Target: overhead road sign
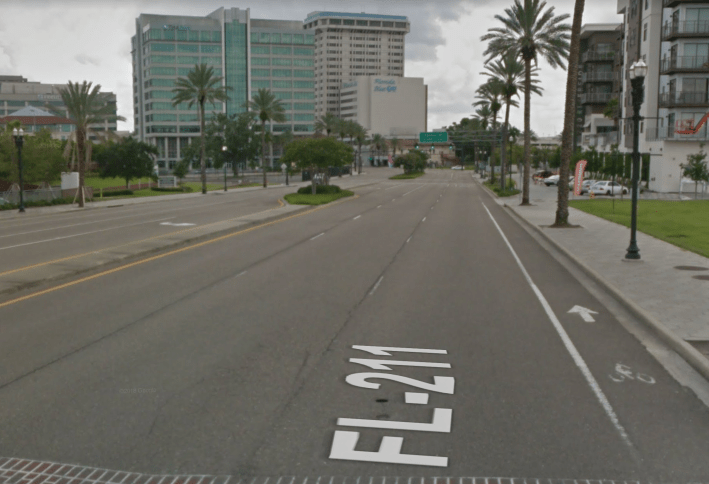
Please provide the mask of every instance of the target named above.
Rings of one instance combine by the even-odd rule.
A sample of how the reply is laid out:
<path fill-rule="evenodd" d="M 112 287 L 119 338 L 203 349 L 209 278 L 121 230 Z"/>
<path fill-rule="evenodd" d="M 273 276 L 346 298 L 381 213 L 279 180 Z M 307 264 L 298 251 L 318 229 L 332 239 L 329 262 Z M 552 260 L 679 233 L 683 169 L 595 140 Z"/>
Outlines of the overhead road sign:
<path fill-rule="evenodd" d="M 419 137 L 419 142 L 424 143 L 441 143 L 448 142 L 448 133 L 444 131 L 439 132 L 420 132 Z"/>

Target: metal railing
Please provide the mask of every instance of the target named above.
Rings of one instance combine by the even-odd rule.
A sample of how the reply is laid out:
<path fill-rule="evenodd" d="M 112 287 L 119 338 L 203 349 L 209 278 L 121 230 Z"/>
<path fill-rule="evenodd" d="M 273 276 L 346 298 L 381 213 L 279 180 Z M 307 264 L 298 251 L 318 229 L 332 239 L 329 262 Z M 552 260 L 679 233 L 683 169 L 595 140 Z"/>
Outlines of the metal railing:
<path fill-rule="evenodd" d="M 660 107 L 683 106 L 700 106 L 709 105 L 709 99 L 706 91 L 682 91 L 678 92 L 664 93 L 659 96 L 659 103 Z"/>
<path fill-rule="evenodd" d="M 676 129 L 675 126 L 654 128 L 646 128 L 645 132 L 646 134 L 646 141 L 675 140 L 673 141 L 705 141 L 709 140 L 709 133 L 706 125 L 700 128 L 696 134 L 688 134 L 688 135 L 676 133 Z"/>
<path fill-rule="evenodd" d="M 702 36 L 700 37 L 709 36 L 709 21 L 679 21 L 675 22 L 668 22 L 664 25 L 662 37 L 665 40 L 670 38 L 683 36 L 685 37 Z"/>
<path fill-rule="evenodd" d="M 696 71 L 709 72 L 709 56 L 706 55 L 702 56 L 677 56 L 662 60 L 660 69 L 661 73 L 672 71 L 677 71 L 681 70 L 686 71 Z"/>
<path fill-rule="evenodd" d="M 585 93 L 580 96 L 581 104 L 594 103 L 608 103 L 611 99 L 613 93 Z"/>
<path fill-rule="evenodd" d="M 581 78 L 583 82 L 610 82 L 614 81 L 617 77 L 616 72 L 607 72 L 583 72 Z"/>
<path fill-rule="evenodd" d="M 706 3 L 706 0 L 663 0 L 663 8 L 672 8 L 682 3 L 687 4 L 691 4 Z"/>
<path fill-rule="evenodd" d="M 582 53 L 582 62 L 597 61 L 611 61 L 615 60 L 616 52 L 612 50 L 605 51 L 607 50 L 596 51 L 598 50 L 590 50 Z"/>

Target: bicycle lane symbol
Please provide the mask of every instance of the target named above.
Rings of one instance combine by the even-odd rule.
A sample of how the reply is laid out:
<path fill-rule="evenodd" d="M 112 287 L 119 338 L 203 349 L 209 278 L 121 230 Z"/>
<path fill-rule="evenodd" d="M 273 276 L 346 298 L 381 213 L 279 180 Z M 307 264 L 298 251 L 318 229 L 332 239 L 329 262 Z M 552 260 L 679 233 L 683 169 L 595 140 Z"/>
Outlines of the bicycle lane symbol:
<path fill-rule="evenodd" d="M 636 380 L 648 384 L 655 384 L 656 380 L 651 376 L 642 373 L 636 372 L 631 368 L 629 366 L 619 363 L 615 365 L 615 372 L 608 375 L 611 380 L 617 383 L 621 383 L 627 380 Z"/>

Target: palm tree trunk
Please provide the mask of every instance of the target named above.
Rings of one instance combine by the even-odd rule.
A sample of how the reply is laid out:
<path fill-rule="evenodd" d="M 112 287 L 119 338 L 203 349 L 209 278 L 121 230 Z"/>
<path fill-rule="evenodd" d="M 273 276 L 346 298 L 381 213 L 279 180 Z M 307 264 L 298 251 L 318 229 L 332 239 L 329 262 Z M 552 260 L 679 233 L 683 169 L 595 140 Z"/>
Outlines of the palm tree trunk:
<path fill-rule="evenodd" d="M 530 122 L 531 100 L 531 58 L 525 58 L 525 94 L 524 117 L 524 163 L 523 186 L 522 205 L 530 205 L 529 196 L 529 179 L 531 168 L 531 139 Z"/>
<path fill-rule="evenodd" d="M 262 121 L 261 130 L 262 154 L 262 158 L 261 156 L 262 161 L 263 183 L 263 188 L 267 187 L 266 163 L 265 155 L 266 151 L 265 130 L 265 121 Z"/>
<path fill-rule="evenodd" d="M 496 131 L 497 121 L 495 116 L 492 123 L 493 136 L 493 140 L 491 143 L 490 155 L 491 177 L 490 183 L 494 184 L 496 180 L 494 167 L 495 167 L 494 155 L 495 149 L 494 134 Z"/>
<path fill-rule="evenodd" d="M 77 158 L 79 173 L 79 185 L 77 194 L 79 203 L 79 207 L 84 207 L 85 181 L 85 129 L 79 128 L 76 133 L 77 149 Z M 20 190 L 24 189 L 20 186 Z"/>
<path fill-rule="evenodd" d="M 511 97 L 506 97 L 506 107 L 505 120 L 503 128 L 502 136 L 501 161 L 501 190 L 505 190 L 505 166 L 507 161 L 506 158 L 506 148 L 508 141 L 507 137 L 509 121 Z"/>
<path fill-rule="evenodd" d="M 205 134 L 205 121 L 204 104 L 204 100 L 200 100 L 200 130 L 201 134 L 200 163 L 202 190 L 203 195 L 207 193 L 206 182 L 206 157 Z"/>
<path fill-rule="evenodd" d="M 580 32 L 585 0 L 575 0 L 575 4 L 570 46 L 566 92 L 564 124 L 562 138 L 560 171 L 559 175 L 557 208 L 554 226 L 567 226 L 569 214 L 568 207 L 568 188 L 569 168 L 573 147 L 575 107 L 578 77 L 578 62 L 580 43 Z"/>

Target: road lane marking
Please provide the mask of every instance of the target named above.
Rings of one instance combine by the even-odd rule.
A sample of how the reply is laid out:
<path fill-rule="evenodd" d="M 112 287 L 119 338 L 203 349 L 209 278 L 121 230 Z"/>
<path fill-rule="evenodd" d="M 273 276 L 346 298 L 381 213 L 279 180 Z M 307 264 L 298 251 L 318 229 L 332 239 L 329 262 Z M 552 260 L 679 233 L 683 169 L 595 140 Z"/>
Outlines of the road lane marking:
<path fill-rule="evenodd" d="M 80 236 L 93 234 L 102 232 L 130 227 L 139 225 L 173 219 L 177 217 L 175 216 L 171 217 L 163 218 L 159 219 L 141 222 L 136 223 L 122 226 L 111 227 L 104 229 L 82 233 L 65 236 L 58 237 L 36 241 L 4 247 L 0 247 L 0 250 L 4 250 L 49 242 L 71 238 Z"/>
<path fill-rule="evenodd" d="M 639 456 L 633 444 L 604 393 L 577 349 L 559 321 L 543 294 L 533 281 L 510 243 L 502 230 L 485 204 L 483 202 L 483 206 L 512 254 L 517 264 L 524 276 L 528 284 L 532 289 L 560 337 L 567 350 L 585 378 L 588 384 L 606 413 L 611 422 L 616 429 L 624 443 L 628 446 L 634 458 L 639 461 Z"/>
<path fill-rule="evenodd" d="M 246 269 L 245 271 L 243 271 L 235 276 L 235 277 L 239 277 L 247 273 Z"/>
<path fill-rule="evenodd" d="M 310 239 L 311 241 L 316 239 L 324 235 L 326 233 L 322 232 L 324 233 L 321 233 L 315 236 Z"/>
<path fill-rule="evenodd" d="M 412 237 L 411 235 L 406 241 L 406 243 L 409 243 Z"/>
<path fill-rule="evenodd" d="M 167 222 L 163 222 L 159 225 L 170 226 L 194 226 L 197 224 L 191 223 L 177 223 Z"/>
<path fill-rule="evenodd" d="M 570 313 L 578 313 L 582 318 L 586 322 L 591 323 L 596 321 L 591 314 L 598 314 L 598 312 L 593 311 L 589 309 L 576 305 L 572 309 L 567 312 Z"/>
<path fill-rule="evenodd" d="M 322 205 L 315 208 L 273 221 L 254 226 L 232 233 L 201 242 L 147 258 L 89 276 L 33 293 L 1 303 L 0 308 L 1 308 L 72 286 L 149 262 L 197 248 L 208 245 L 265 227 L 269 226 L 309 214 L 332 206 L 359 198 L 356 194 L 355 196 L 343 198 L 337 201 Z"/>
<path fill-rule="evenodd" d="M 385 191 L 390 189 L 397 188 L 403 185 L 403 183 L 390 187 L 385 189 Z"/>
<path fill-rule="evenodd" d="M 383 205 L 379 205 L 378 207 L 377 205 L 377 209 L 381 208 L 382 206 Z"/>
<path fill-rule="evenodd" d="M 360 215 L 357 216 L 353 218 L 353 220 L 357 220 L 358 219 L 362 216 Z"/>
<path fill-rule="evenodd" d="M 422 222 L 425 222 L 426 221 L 426 217 L 425 216 L 422 220 Z"/>
<path fill-rule="evenodd" d="M 423 405 L 428 404 L 429 398 L 429 393 L 409 392 L 405 392 L 405 403 L 410 404 L 419 404 Z"/>
<path fill-rule="evenodd" d="M 406 195 L 415 191 L 419 189 L 424 187 L 425 185 L 424 186 L 423 184 L 418 187 L 403 194 L 402 196 L 406 196 Z"/>
<path fill-rule="evenodd" d="M 383 279 L 383 276 L 380 276 L 379 280 L 378 280 L 369 294 L 370 296 L 374 294 L 374 293 L 377 289 L 381 283 Z"/>

